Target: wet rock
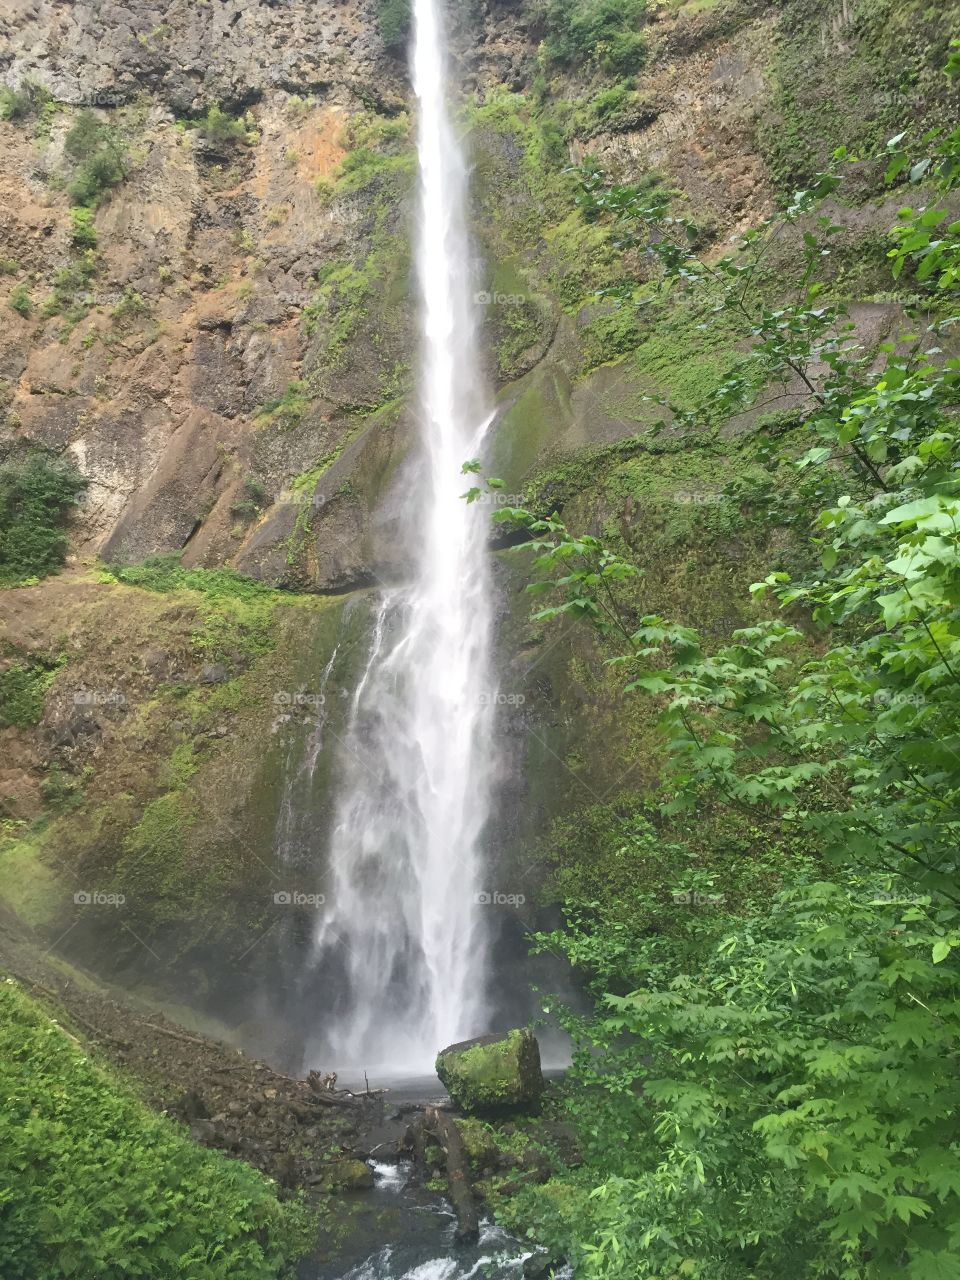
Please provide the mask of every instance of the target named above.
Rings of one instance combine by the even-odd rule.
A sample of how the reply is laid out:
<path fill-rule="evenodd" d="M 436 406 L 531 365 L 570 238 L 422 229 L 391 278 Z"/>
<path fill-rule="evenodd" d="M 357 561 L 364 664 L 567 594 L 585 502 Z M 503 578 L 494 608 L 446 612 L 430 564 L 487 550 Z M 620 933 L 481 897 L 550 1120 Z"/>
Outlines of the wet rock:
<path fill-rule="evenodd" d="M 334 1191 L 351 1191 L 371 1188 L 374 1184 L 373 1170 L 364 1161 L 353 1159 L 338 1162 L 325 1171 L 322 1180 L 324 1185 Z"/>
<path fill-rule="evenodd" d="M 526 1280 L 543 1280 L 555 1274 L 563 1264 L 547 1251 L 539 1251 L 530 1255 L 525 1261 L 523 1267 L 523 1275 Z"/>
<path fill-rule="evenodd" d="M 492 1034 L 451 1046 L 441 1052 L 436 1061 L 436 1071 L 458 1108 L 467 1112 L 494 1113 L 538 1106 L 544 1087 L 537 1038 L 528 1029 L 515 1029 L 504 1035 Z"/>

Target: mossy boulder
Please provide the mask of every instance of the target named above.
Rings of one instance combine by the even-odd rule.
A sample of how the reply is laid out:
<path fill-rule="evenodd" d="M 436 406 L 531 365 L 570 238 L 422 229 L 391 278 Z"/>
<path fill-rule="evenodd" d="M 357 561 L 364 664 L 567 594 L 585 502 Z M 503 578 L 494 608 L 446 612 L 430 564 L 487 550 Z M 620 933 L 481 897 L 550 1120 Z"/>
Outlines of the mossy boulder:
<path fill-rule="evenodd" d="M 336 1162 L 327 1172 L 324 1182 L 326 1189 L 336 1192 L 343 1191 L 364 1190 L 373 1187 L 375 1181 L 372 1169 L 364 1161 L 357 1159 L 347 1159 Z"/>
<path fill-rule="evenodd" d="M 441 1052 L 436 1061 L 436 1071 L 457 1107 L 464 1112 L 493 1113 L 536 1107 L 539 1103 L 544 1087 L 538 1041 L 527 1029 L 514 1029 L 505 1035 L 491 1034 L 451 1046 Z"/>

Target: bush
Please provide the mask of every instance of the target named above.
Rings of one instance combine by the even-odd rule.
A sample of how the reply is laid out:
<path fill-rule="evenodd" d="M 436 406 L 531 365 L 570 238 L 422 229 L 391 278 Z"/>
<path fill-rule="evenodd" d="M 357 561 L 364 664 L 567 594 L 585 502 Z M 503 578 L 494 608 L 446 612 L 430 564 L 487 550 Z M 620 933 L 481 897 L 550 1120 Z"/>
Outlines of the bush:
<path fill-rule="evenodd" d="M 80 165 L 68 192 L 75 205 L 95 208 L 109 191 L 121 183 L 126 176 L 126 149 L 118 133 L 114 128 L 99 121 L 91 110 L 83 110 L 65 138 L 65 152 Z"/>
<path fill-rule="evenodd" d="M 0 89 L 0 119 L 13 122 L 21 122 L 41 114 L 51 97 L 47 90 L 34 82 L 27 80 L 18 90 L 6 87 Z"/>
<path fill-rule="evenodd" d="M 111 316 L 116 323 L 121 324 L 135 319 L 147 313 L 149 309 L 147 304 L 140 293 L 128 287 L 117 304 L 112 309 Z"/>
<path fill-rule="evenodd" d="M 0 468 L 0 585 L 10 586 L 27 578 L 47 576 L 62 566 L 66 554 L 67 540 L 63 527 L 67 512 L 87 482 L 69 463 L 53 462 L 42 454 L 37 454 L 20 464 L 8 463 Z"/>
<path fill-rule="evenodd" d="M 77 302 L 77 295 L 87 289 L 98 269 L 98 261 L 94 250 L 87 248 L 79 257 L 55 274 L 53 292 L 44 303 L 42 313 L 45 318 L 65 312 L 70 320 L 77 320 L 85 313 L 87 305 L 84 301 Z"/>
<path fill-rule="evenodd" d="M 574 67 L 586 61 L 595 62 L 608 71 L 619 73 L 636 72 L 643 62 L 644 39 L 640 29 L 646 15 L 646 0 L 550 0 L 547 11 L 548 34 L 544 44 L 544 52 L 548 60 L 561 66 Z"/>
<path fill-rule="evenodd" d="M 25 284 L 20 284 L 11 291 L 8 300 L 8 304 L 12 309 L 25 318 L 32 313 L 32 301 L 29 289 Z"/>
<path fill-rule="evenodd" d="M 34 663 L 30 665 L 12 665 L 0 674 L 0 729 L 12 726 L 23 728 L 37 725 L 42 717 L 46 692 L 61 664 Z"/>
<path fill-rule="evenodd" d="M 387 49 L 399 49 L 406 41 L 410 30 L 411 20 L 411 9 L 410 0 L 379 0 L 377 15 L 378 27 L 384 44 Z"/>
<path fill-rule="evenodd" d="M 97 233 L 94 223 L 94 210 L 79 205 L 71 210 L 71 235 L 72 243 L 78 247 L 86 249 L 96 248 L 98 241 Z"/>
<path fill-rule="evenodd" d="M 72 1044 L 54 1023 L 8 979 L 0 988 L 0 1088 L 6 1102 L 0 1122 L 0 1183 L 16 1192 L 5 1196 L 0 1221 L 0 1273 L 21 1280 L 60 1280 L 67 1275 L 92 1280 L 160 1280 L 187 1275 L 193 1280 L 275 1280 L 311 1242 L 310 1219 L 301 1206 L 278 1202 L 272 1183 L 243 1164 L 195 1145 L 165 1117 L 153 1115 Z"/>
<path fill-rule="evenodd" d="M 513 1212 L 534 1220 L 548 1242 L 570 1256 L 583 1280 L 653 1280 L 673 1276 L 753 1280 L 757 1277 L 931 1277 L 952 1275 L 960 1233 L 956 1143 L 957 1076 L 952 1062 L 957 1040 L 960 978 L 957 965 L 939 962 L 936 909 L 907 882 L 851 876 L 834 883 L 801 879 L 742 920 L 726 917 L 691 869 L 673 900 L 687 938 L 604 925 L 541 938 L 597 976 L 598 1018 L 578 1026 L 579 1049 L 571 1077 L 583 1086 L 572 1103 L 584 1143 L 585 1168 L 560 1182 L 584 1193 L 574 1222 L 554 1221 L 550 1190 L 532 1189 Z M 710 919 L 719 914 L 718 928 L 710 940 Z"/>
<path fill-rule="evenodd" d="M 248 130 L 244 120 L 233 117 L 223 111 L 215 102 L 210 107 L 206 115 L 196 123 L 197 132 L 208 141 L 219 143 L 248 142 Z"/>

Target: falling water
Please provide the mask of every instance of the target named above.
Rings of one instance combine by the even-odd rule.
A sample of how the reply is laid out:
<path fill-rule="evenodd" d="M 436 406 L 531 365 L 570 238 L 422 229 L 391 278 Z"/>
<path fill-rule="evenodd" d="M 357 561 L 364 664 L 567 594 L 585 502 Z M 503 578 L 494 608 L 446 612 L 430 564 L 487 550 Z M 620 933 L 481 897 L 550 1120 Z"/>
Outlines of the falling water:
<path fill-rule="evenodd" d="M 317 933 L 317 962 L 338 995 L 330 1026 L 320 1031 L 328 1061 L 347 1066 L 387 1065 L 395 1069 L 422 1070 L 442 1046 L 485 1029 L 486 944 L 478 905 L 480 842 L 488 811 L 492 703 L 489 665 L 490 609 L 483 516 L 463 501 L 462 463 L 478 453 L 489 420 L 477 358 L 470 243 L 466 222 L 467 179 L 464 161 L 448 113 L 445 44 L 437 0 L 414 0 L 413 80 L 419 109 L 419 208 L 417 250 L 422 348 L 419 405 L 423 453 L 409 477 L 409 505 L 414 514 L 415 571 L 411 586 L 386 591 L 380 600 L 366 669 L 354 693 L 350 726 L 342 755 L 342 788 L 334 824 L 327 913 Z"/>

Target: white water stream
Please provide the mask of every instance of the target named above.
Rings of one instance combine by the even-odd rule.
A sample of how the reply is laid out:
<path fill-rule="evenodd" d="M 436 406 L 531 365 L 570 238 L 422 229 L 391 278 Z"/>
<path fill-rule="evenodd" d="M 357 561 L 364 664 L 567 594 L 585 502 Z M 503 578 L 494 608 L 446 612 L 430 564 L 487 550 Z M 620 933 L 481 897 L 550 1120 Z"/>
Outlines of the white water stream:
<path fill-rule="evenodd" d="M 415 567 L 412 585 L 383 592 L 365 673 L 356 687 L 341 765 L 326 911 L 315 938 L 317 962 L 341 988 L 332 1024 L 322 1030 L 327 1062 L 342 1067 L 388 1067 L 392 1073 L 429 1070 L 438 1049 L 485 1030 L 486 945 L 482 907 L 477 906 L 481 864 L 480 841 L 488 814 L 493 694 L 490 666 L 491 605 L 486 562 L 486 526 L 481 506 L 467 506 L 462 463 L 478 454 L 490 415 L 478 366 L 470 239 L 467 229 L 467 173 L 448 110 L 445 41 L 437 0 L 414 0 L 413 81 L 418 104 L 419 184 L 417 254 L 422 342 L 419 403 L 422 453 L 408 480 Z"/>

